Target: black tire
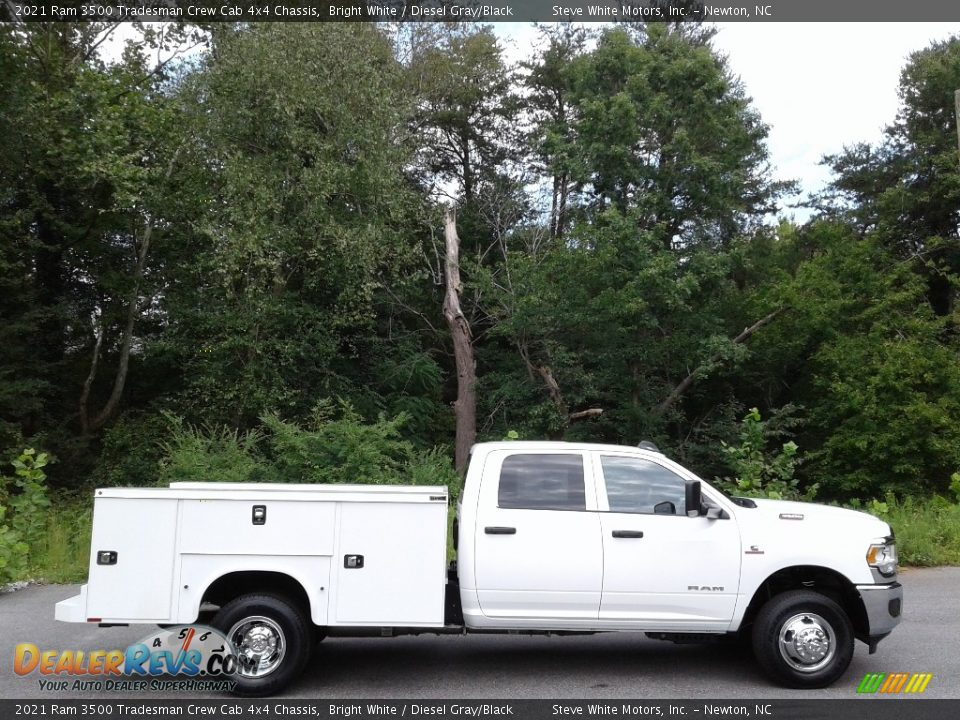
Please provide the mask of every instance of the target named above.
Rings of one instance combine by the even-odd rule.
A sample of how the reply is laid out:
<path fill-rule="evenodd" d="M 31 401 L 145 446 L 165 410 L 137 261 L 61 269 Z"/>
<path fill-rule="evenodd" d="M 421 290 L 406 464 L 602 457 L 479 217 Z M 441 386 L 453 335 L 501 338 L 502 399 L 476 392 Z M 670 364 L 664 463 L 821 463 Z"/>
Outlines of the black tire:
<path fill-rule="evenodd" d="M 755 619 L 752 636 L 754 654 L 762 668 L 774 681 L 792 688 L 821 688 L 830 685 L 845 672 L 853 656 L 854 635 L 852 625 L 845 611 L 833 600 L 819 593 L 804 590 L 788 592 L 775 596 L 764 605 Z M 800 642 L 804 636 L 808 642 Z"/>
<path fill-rule="evenodd" d="M 282 690 L 300 675 L 309 659 L 312 643 L 312 627 L 301 608 L 282 597 L 266 594 L 249 594 L 238 597 L 222 607 L 213 619 L 212 626 L 221 631 L 233 643 L 238 654 L 238 671 L 228 679 L 235 682 L 234 694 L 245 697 L 261 697 L 274 694 Z"/>

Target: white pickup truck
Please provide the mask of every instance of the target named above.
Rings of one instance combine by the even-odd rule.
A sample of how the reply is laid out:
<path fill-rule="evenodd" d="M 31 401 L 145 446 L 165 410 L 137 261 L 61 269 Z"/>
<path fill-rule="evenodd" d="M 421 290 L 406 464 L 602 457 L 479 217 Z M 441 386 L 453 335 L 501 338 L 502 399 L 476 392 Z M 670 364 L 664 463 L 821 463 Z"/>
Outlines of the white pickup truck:
<path fill-rule="evenodd" d="M 78 595 L 56 604 L 57 620 L 108 625 L 136 623 L 178 624 L 209 623 L 229 639 L 239 660 L 237 693 L 254 696 L 275 693 L 294 680 L 306 664 L 315 641 L 325 636 L 485 631 L 555 633 L 634 631 L 677 643 L 729 638 L 749 639 L 761 666 L 775 680 L 790 687 L 824 687 L 842 675 L 851 660 L 855 638 L 867 643 L 871 651 L 900 621 L 902 603 L 893 533 L 887 524 L 867 514 L 820 505 L 728 497 L 646 444 L 636 447 L 546 442 L 500 442 L 475 445 L 453 527 L 456 560 L 447 566 L 448 494 L 446 487 L 183 483 L 155 489 L 100 489 L 96 491 L 89 580 Z"/>

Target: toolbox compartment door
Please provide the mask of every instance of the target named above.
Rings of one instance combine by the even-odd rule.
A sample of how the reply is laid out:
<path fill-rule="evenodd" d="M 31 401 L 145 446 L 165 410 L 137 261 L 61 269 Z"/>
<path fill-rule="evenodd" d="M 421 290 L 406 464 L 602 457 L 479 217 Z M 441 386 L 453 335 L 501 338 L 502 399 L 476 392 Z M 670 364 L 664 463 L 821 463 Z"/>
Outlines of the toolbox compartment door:
<path fill-rule="evenodd" d="M 95 501 L 86 613 L 89 618 L 99 618 L 105 621 L 164 621 L 170 619 L 171 611 L 178 505 L 178 499 L 161 499 L 102 497 Z M 115 555 L 101 558 L 101 552 Z"/>
<path fill-rule="evenodd" d="M 447 505 L 438 503 L 342 503 L 340 507 L 338 546 L 333 571 L 336 575 L 334 607 L 331 614 L 332 624 L 342 625 L 421 626 L 442 626 L 444 621 L 444 601 L 446 578 L 446 539 Z"/>

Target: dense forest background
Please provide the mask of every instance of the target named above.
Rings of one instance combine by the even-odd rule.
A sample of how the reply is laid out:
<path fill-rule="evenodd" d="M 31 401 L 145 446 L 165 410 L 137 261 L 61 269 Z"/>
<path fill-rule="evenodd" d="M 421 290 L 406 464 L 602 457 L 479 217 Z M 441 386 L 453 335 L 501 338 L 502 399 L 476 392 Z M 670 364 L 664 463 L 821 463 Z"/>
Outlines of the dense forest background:
<path fill-rule="evenodd" d="M 447 482 L 453 475 L 457 378 L 451 332 L 445 318 L 445 210 L 456 207 L 462 318 L 475 363 L 476 438 L 551 438 L 633 444 L 647 438 L 707 479 L 741 476 L 750 462 L 828 501 L 945 494 L 960 466 L 960 333 L 958 329 L 960 174 L 953 92 L 960 87 L 960 39 L 937 43 L 911 55 L 900 80 L 901 108 L 878 145 L 856 145 L 826 159 L 835 177 L 803 224 L 777 219 L 795 189 L 771 173 L 763 121 L 703 26 L 547 27 L 525 61 L 514 66 L 490 27 L 466 25 L 273 24 L 141 27 L 121 51 L 109 24 L 3 24 L 0 31 L 0 446 L 8 459 L 32 445 L 58 460 L 43 469 L 54 489 L 150 484 L 176 478 Z"/>

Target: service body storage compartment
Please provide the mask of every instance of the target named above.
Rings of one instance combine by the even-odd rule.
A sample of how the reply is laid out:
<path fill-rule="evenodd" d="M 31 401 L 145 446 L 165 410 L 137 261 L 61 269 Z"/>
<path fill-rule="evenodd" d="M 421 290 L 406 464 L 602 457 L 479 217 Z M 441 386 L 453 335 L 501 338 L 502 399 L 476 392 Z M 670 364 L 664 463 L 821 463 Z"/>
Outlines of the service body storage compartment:
<path fill-rule="evenodd" d="M 87 618 L 99 618 L 119 622 L 162 621 L 172 616 L 174 570 L 178 507 L 178 500 L 173 498 L 131 497 L 109 495 L 99 496 L 99 490 L 94 509 L 87 600 Z"/>
<path fill-rule="evenodd" d="M 309 601 L 312 622 L 322 626 L 384 626 L 439 627 L 444 624 L 444 592 L 446 580 L 447 492 L 445 487 L 204 483 L 173 483 L 169 489 L 104 489 L 96 490 L 89 579 L 79 595 L 57 605 L 57 618 L 67 621 L 189 623 L 196 620 L 205 592 L 214 582 L 232 573 L 280 573 L 302 585 Z M 265 576 L 264 592 L 272 591 Z"/>

